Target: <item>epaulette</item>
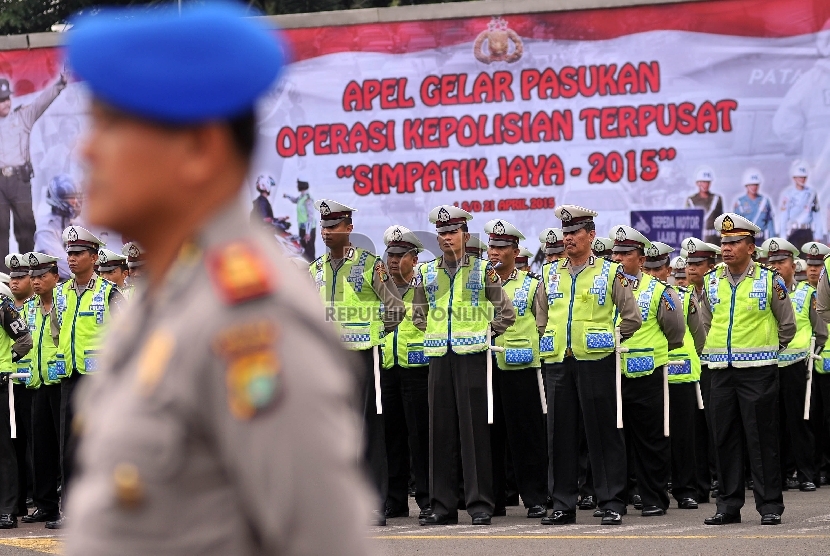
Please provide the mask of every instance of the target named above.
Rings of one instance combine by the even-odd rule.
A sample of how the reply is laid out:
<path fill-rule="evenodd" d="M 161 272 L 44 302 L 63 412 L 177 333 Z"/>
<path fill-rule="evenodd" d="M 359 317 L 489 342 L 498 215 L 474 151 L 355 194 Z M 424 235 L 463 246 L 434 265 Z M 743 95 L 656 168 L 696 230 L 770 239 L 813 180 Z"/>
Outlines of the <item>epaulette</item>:
<path fill-rule="evenodd" d="M 422 277 L 420 272 L 415 272 L 410 284 L 412 287 L 416 287 L 420 285 L 422 282 Z"/>
<path fill-rule="evenodd" d="M 529 270 L 526 270 L 527 274 L 532 278 L 540 281 L 542 280 L 542 276 L 541 275 Z"/>
<path fill-rule="evenodd" d="M 225 303 L 233 305 L 266 296 L 275 291 L 274 272 L 265 262 L 269 259 L 256 243 L 249 239 L 241 239 L 212 248 L 207 254 L 206 259 L 208 273 L 217 292 Z"/>

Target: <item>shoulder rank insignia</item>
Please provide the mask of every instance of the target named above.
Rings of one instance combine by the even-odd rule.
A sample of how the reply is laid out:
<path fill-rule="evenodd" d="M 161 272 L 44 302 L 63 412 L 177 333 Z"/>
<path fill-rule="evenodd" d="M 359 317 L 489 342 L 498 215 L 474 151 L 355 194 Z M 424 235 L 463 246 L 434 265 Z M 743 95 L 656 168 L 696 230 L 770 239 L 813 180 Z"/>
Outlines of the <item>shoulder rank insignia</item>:
<path fill-rule="evenodd" d="M 384 282 L 388 281 L 389 277 L 386 267 L 382 260 L 378 259 L 375 265 L 375 271 L 380 280 Z"/>
<path fill-rule="evenodd" d="M 625 275 L 621 268 L 618 268 L 616 275 L 616 277 L 620 284 L 624 287 L 628 287 L 631 285 L 629 280 L 628 279 Z"/>
<path fill-rule="evenodd" d="M 788 295 L 786 286 L 784 285 L 783 281 L 780 277 L 776 276 L 773 280 L 773 287 L 776 294 L 779 300 L 783 300 L 787 298 Z"/>
<path fill-rule="evenodd" d="M 282 391 L 282 384 L 280 375 L 281 365 L 274 346 L 278 332 L 275 323 L 264 320 L 259 320 L 236 325 L 220 333 L 213 342 L 213 349 L 216 354 L 226 361 L 226 382 L 229 406 L 232 414 L 238 419 L 247 420 L 271 407 Z"/>
<path fill-rule="evenodd" d="M 492 265 L 488 263 L 487 265 L 486 272 L 487 277 L 491 282 L 496 283 L 499 281 L 499 277 L 495 269 Z"/>
<path fill-rule="evenodd" d="M 668 291 L 669 290 L 664 290 L 662 296 L 664 305 L 666 309 L 672 311 L 676 309 L 675 304 Z"/>
<path fill-rule="evenodd" d="M 272 270 L 267 267 L 266 262 L 267 258 L 253 242 L 239 240 L 216 248 L 209 252 L 207 258 L 208 271 L 215 287 L 225 302 L 229 304 L 235 304 L 262 297 L 271 293 L 275 287 Z"/>

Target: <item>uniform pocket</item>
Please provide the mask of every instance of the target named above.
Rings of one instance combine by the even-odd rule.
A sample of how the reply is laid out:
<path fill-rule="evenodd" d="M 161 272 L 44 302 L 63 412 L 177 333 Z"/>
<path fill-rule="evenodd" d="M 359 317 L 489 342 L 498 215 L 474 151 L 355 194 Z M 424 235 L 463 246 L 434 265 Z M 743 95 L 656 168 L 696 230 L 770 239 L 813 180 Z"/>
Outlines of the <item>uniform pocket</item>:
<path fill-rule="evenodd" d="M 613 350 L 615 347 L 615 343 L 614 334 L 606 328 L 591 327 L 587 327 L 585 333 L 585 348 L 587 352 L 591 352 Z"/>
<path fill-rule="evenodd" d="M 419 365 L 427 365 L 429 362 L 429 358 L 424 355 L 424 347 L 423 343 L 407 343 L 407 363 L 412 366 Z"/>
<path fill-rule="evenodd" d="M 546 330 L 544 334 L 540 339 L 540 355 L 544 356 L 552 354 L 555 350 L 555 330 Z"/>
<path fill-rule="evenodd" d="M 533 362 L 533 351 L 529 340 L 525 339 L 509 339 L 505 341 L 504 349 L 505 347 L 505 360 L 507 364 L 518 365 L 525 365 Z"/>
<path fill-rule="evenodd" d="M 97 365 L 98 361 L 98 350 L 84 350 L 84 365 L 86 373 L 95 373 L 98 369 Z"/>
<path fill-rule="evenodd" d="M 625 368 L 626 374 L 634 375 L 645 372 L 652 371 L 654 368 L 653 348 L 632 348 L 626 355 Z"/>

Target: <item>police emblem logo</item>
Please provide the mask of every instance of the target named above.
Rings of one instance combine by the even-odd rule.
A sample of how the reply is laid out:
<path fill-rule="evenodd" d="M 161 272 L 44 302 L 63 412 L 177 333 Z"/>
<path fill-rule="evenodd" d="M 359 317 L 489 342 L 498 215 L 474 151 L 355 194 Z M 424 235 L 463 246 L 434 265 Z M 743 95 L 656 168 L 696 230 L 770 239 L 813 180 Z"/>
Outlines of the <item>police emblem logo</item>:
<path fill-rule="evenodd" d="M 624 229 L 625 228 L 620 227 L 616 232 L 615 237 L 617 241 L 625 241 L 626 239 L 626 233 Z"/>
<path fill-rule="evenodd" d="M 68 237 L 69 241 L 77 241 L 78 239 L 78 234 L 74 227 L 70 227 L 68 234 Z"/>
<path fill-rule="evenodd" d="M 399 228 L 395 228 L 392 233 L 392 241 L 396 241 L 397 242 L 401 241 L 403 236 L 401 231 Z"/>
<path fill-rule="evenodd" d="M 809 253 L 814 256 L 820 255 L 819 254 L 819 250 L 818 246 L 814 243 L 809 249 Z"/>
<path fill-rule="evenodd" d="M 13 268 L 18 268 L 20 265 L 20 263 L 17 256 L 13 255 L 10 259 L 10 267 Z"/>
<path fill-rule="evenodd" d="M 691 239 L 687 242 L 686 247 L 686 251 L 691 254 L 692 253 L 696 252 L 696 247 L 695 242 Z"/>
<path fill-rule="evenodd" d="M 701 180 L 699 181 L 712 181 L 713 177 L 711 172 L 706 171 L 701 174 Z"/>
<path fill-rule="evenodd" d="M 443 207 L 439 210 L 438 215 L 438 221 L 441 222 L 448 222 L 450 219 L 450 215 L 448 211 L 444 208 Z"/>
<path fill-rule="evenodd" d="M 560 219 L 564 222 L 569 222 L 573 217 L 570 212 L 566 209 L 562 209 Z"/>
<path fill-rule="evenodd" d="M 326 202 L 321 202 L 320 205 L 320 211 L 321 215 L 326 216 L 330 214 L 331 212 L 330 208 Z"/>
<path fill-rule="evenodd" d="M 602 240 L 596 240 L 596 247 L 598 251 L 606 251 L 608 248 Z"/>
<path fill-rule="evenodd" d="M 135 258 L 139 257 L 140 253 L 139 249 L 134 245 L 131 245 L 128 251 L 128 256 L 131 258 Z"/>
<path fill-rule="evenodd" d="M 676 267 L 678 269 L 682 269 L 686 267 L 686 261 L 683 259 L 681 258 L 677 260 Z"/>
<path fill-rule="evenodd" d="M 31 254 L 29 256 L 29 261 L 30 265 L 34 266 L 39 264 L 39 262 L 36 256 L 37 255 Z"/>
<path fill-rule="evenodd" d="M 646 253 L 648 257 L 652 257 L 652 258 L 660 256 L 659 255 L 659 251 L 656 247 L 652 246 L 648 248 L 647 253 Z"/>
<path fill-rule="evenodd" d="M 99 251 L 99 258 L 98 260 L 99 264 L 105 264 L 109 261 L 106 255 L 103 251 Z"/>
<path fill-rule="evenodd" d="M 769 245 L 769 251 L 778 251 L 780 246 L 779 245 L 775 240 L 772 240 Z"/>
<path fill-rule="evenodd" d="M 730 231 L 734 229 L 734 223 L 730 216 L 726 216 L 723 220 L 721 225 L 722 231 Z"/>
<path fill-rule="evenodd" d="M 550 230 L 547 235 L 546 238 L 546 243 L 555 243 L 556 241 L 556 236 L 554 231 Z"/>
<path fill-rule="evenodd" d="M 494 226 L 493 229 L 493 233 L 499 235 L 503 235 L 505 232 L 505 228 L 502 222 L 498 221 Z"/>

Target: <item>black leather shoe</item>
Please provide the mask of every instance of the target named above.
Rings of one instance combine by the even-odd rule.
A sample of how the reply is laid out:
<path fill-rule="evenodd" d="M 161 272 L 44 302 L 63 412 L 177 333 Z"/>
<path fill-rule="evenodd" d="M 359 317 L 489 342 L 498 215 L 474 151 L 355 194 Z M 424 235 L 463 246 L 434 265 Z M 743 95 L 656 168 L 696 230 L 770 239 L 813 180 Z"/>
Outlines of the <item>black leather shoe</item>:
<path fill-rule="evenodd" d="M 620 525 L 622 522 L 622 516 L 618 512 L 611 510 L 605 510 L 604 515 L 601 522 L 601 525 Z"/>
<path fill-rule="evenodd" d="M 472 515 L 472 525 L 491 525 L 491 516 L 483 512 L 479 512 Z"/>
<path fill-rule="evenodd" d="M 432 510 L 430 506 L 427 506 L 419 511 L 419 520 L 427 517 L 431 515 L 432 514 Z"/>
<path fill-rule="evenodd" d="M 634 495 L 632 498 L 632 504 L 634 508 L 634 509 L 641 510 L 643 509 L 643 505 L 642 500 L 640 495 Z"/>
<path fill-rule="evenodd" d="M 653 505 L 644 506 L 641 513 L 643 517 L 649 517 L 662 516 L 666 514 L 666 510 Z"/>
<path fill-rule="evenodd" d="M 597 518 L 601 518 L 604 517 L 605 513 L 604 510 L 600 509 L 596 509 L 593 514 L 593 517 Z"/>
<path fill-rule="evenodd" d="M 457 514 L 451 516 L 432 513 L 423 519 L 419 519 L 419 524 L 422 526 L 450 525 L 458 523 L 458 518 Z"/>
<path fill-rule="evenodd" d="M 506 507 L 499 507 L 494 509 L 492 516 L 501 517 L 507 516 Z"/>
<path fill-rule="evenodd" d="M 372 511 L 372 516 L 370 524 L 374 526 L 387 526 L 386 520 L 386 516 L 378 510 Z"/>
<path fill-rule="evenodd" d="M 576 512 L 573 510 L 568 510 L 564 511 L 560 510 L 556 510 L 549 516 L 542 518 L 541 523 L 543 525 L 564 525 L 576 523 Z"/>
<path fill-rule="evenodd" d="M 741 518 L 740 514 L 733 515 L 731 514 L 717 513 L 713 516 L 705 519 L 704 522 L 705 525 L 723 525 L 737 523 L 741 523 Z"/>
<path fill-rule="evenodd" d="M 678 501 L 678 509 L 698 509 L 698 502 L 694 498 L 688 497 L 689 498 L 684 498 Z"/>
<path fill-rule="evenodd" d="M 816 485 L 812 482 L 803 482 L 799 487 L 799 490 L 803 492 L 812 492 L 816 491 Z"/>
<path fill-rule="evenodd" d="M 541 505 L 537 505 L 531 507 L 527 509 L 527 518 L 542 518 L 547 516 L 547 510 L 545 506 Z"/>
<path fill-rule="evenodd" d="M 67 519 L 64 515 L 58 519 L 54 521 L 47 521 L 44 528 L 51 529 L 60 529 L 64 528 L 67 524 Z"/>
<path fill-rule="evenodd" d="M 394 518 L 409 517 L 409 508 L 396 510 L 387 507 L 385 510 L 385 517 L 388 519 Z"/>
<path fill-rule="evenodd" d="M 583 510 L 591 510 L 597 508 L 597 503 L 594 497 L 589 495 L 582 498 L 578 504 L 578 509 Z"/>
<path fill-rule="evenodd" d="M 795 489 L 799 488 L 800 485 L 797 479 L 793 477 L 787 477 L 783 485 L 783 490 Z"/>
<path fill-rule="evenodd" d="M 0 529 L 12 529 L 18 527 L 18 522 L 16 517 L 10 514 L 0 514 Z"/>
<path fill-rule="evenodd" d="M 764 525 L 777 525 L 781 524 L 781 515 L 774 513 L 770 513 L 762 515 L 761 524 Z"/>
<path fill-rule="evenodd" d="M 22 516 L 21 521 L 25 523 L 34 523 L 41 522 L 54 521 L 59 519 L 59 514 L 56 513 L 52 514 L 48 514 L 37 508 L 31 515 Z"/>

